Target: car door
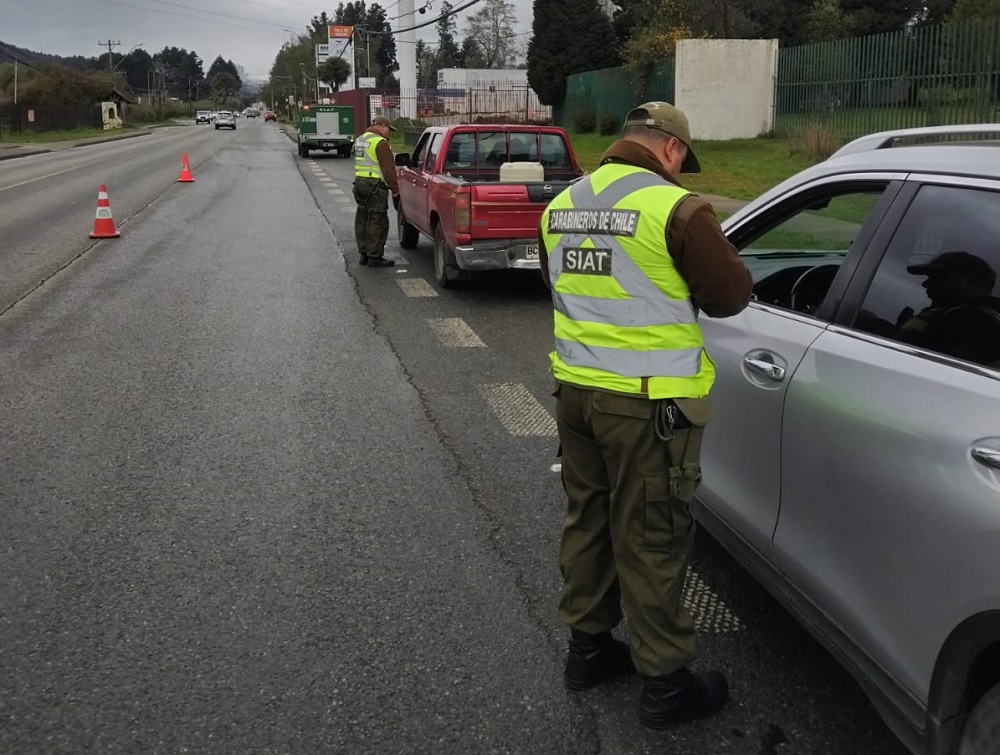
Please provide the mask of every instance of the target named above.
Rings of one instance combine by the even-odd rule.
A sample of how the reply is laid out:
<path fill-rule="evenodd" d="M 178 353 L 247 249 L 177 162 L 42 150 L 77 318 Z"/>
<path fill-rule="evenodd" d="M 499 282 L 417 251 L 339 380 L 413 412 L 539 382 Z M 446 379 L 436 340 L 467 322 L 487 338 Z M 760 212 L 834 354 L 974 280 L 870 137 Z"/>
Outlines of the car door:
<path fill-rule="evenodd" d="M 702 457 L 704 479 L 698 491 L 702 520 L 732 548 L 743 553 L 745 563 L 764 577 L 775 561 L 771 543 L 779 512 L 781 488 L 781 423 L 788 385 L 808 348 L 828 328 L 829 318 L 819 305 L 830 291 L 841 291 L 850 275 L 850 266 L 860 255 L 876 219 L 889 199 L 889 178 L 875 178 L 851 183 L 820 178 L 746 216 L 726 229 L 755 280 L 753 299 L 745 311 L 734 317 L 722 319 L 701 318 L 707 349 L 717 369 L 712 395 L 716 414 L 705 435 Z"/>
<path fill-rule="evenodd" d="M 919 727 L 938 653 L 951 632 L 971 615 L 1000 607 L 1000 402 L 1000 183 L 964 179 L 954 182 L 927 179 L 910 187 L 914 195 L 883 254 L 865 258 L 846 293 L 838 320 L 811 343 L 788 387 L 782 428 L 781 461 L 781 507 L 773 542 L 778 564 L 803 604 L 814 606 L 814 618 Z"/>
<path fill-rule="evenodd" d="M 427 132 L 420 137 L 407 166 L 400 170 L 397 175 L 400 193 L 400 205 L 408 222 L 415 226 L 424 233 L 428 233 L 429 229 L 425 228 L 426 224 L 426 175 L 423 168 L 425 155 L 431 138 L 431 133 Z"/>

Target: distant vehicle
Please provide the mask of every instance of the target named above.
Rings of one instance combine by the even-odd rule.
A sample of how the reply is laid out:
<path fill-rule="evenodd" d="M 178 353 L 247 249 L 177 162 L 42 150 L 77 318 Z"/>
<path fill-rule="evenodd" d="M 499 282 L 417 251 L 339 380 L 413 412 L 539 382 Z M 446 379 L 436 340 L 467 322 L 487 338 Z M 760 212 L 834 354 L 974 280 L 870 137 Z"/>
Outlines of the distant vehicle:
<path fill-rule="evenodd" d="M 305 104 L 299 110 L 297 122 L 297 131 L 298 153 L 301 157 L 308 157 L 310 150 L 334 151 L 341 157 L 347 157 L 351 155 L 354 142 L 354 107 L 347 105 L 317 104 Z"/>
<path fill-rule="evenodd" d="M 232 112 L 228 111 L 219 111 L 216 116 L 215 121 L 215 129 L 217 130 L 221 128 L 230 128 L 234 130 L 236 127 L 235 118 Z"/>
<path fill-rule="evenodd" d="M 276 122 L 277 118 L 276 113 L 272 111 L 266 111 L 264 115 L 264 122 L 272 121 Z"/>
<path fill-rule="evenodd" d="M 256 109 L 248 108 L 244 113 L 245 117 L 250 118 L 255 118 L 259 115 Z"/>
<path fill-rule="evenodd" d="M 434 279 L 443 289 L 474 272 L 513 269 L 539 269 L 537 226 L 548 202 L 582 174 L 565 131 L 557 127 L 477 124 L 427 128 L 419 139 L 412 155 L 403 152 L 395 156 L 400 190 L 397 208 L 399 244 L 404 249 L 416 249 L 420 233 L 433 239 Z"/>
<path fill-rule="evenodd" d="M 195 120 L 196 124 L 206 124 L 210 123 L 212 119 L 212 115 L 211 111 L 204 110 L 197 111 Z"/>

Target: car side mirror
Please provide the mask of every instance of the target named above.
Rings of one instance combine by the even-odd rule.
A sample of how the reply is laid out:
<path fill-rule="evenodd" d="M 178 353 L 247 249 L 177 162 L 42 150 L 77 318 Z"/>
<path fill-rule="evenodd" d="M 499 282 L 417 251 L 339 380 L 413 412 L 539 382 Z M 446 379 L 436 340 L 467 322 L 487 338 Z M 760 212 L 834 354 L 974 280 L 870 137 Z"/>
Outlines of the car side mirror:
<path fill-rule="evenodd" d="M 396 166 L 400 166 L 404 167 L 409 166 L 410 160 L 410 153 L 397 153 L 394 158 Z"/>

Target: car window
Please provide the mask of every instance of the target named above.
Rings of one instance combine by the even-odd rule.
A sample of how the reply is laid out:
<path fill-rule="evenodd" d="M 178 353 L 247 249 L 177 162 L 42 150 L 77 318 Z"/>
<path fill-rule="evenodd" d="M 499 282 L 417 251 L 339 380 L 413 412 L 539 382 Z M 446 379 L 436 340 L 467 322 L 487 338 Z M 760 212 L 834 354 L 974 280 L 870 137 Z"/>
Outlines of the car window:
<path fill-rule="evenodd" d="M 422 165 L 427 148 L 430 142 L 430 134 L 424 134 L 419 140 L 411 157 L 409 165 L 418 170 L 422 169 Z M 428 170 L 433 166 L 427 166 Z"/>
<path fill-rule="evenodd" d="M 512 131 L 509 135 L 509 161 L 514 162 L 531 161 L 538 162 L 538 145 L 537 134 L 533 133 Z"/>
<path fill-rule="evenodd" d="M 452 134 L 444 165 L 444 170 L 458 170 L 474 168 L 476 160 L 476 134 L 472 132 L 461 132 Z"/>
<path fill-rule="evenodd" d="M 426 165 L 428 169 L 432 169 L 437 159 L 444 136 L 442 133 L 434 133 L 431 138 L 430 144 L 428 150 Z"/>
<path fill-rule="evenodd" d="M 1000 269 L 1000 192 L 981 189 L 927 185 L 920 189 L 904 216 L 874 276 L 854 324 L 856 328 L 939 353 L 1000 369 L 1000 287 L 997 280 Z"/>
<path fill-rule="evenodd" d="M 876 207 L 886 188 L 886 182 L 824 188 L 796 198 L 768 212 L 763 220 L 755 220 L 737 230 L 733 238 L 754 281 L 753 297 L 757 301 L 811 315 L 819 308 L 860 231 Z"/>
<path fill-rule="evenodd" d="M 562 136 L 558 134 L 542 134 L 540 137 L 540 161 L 545 167 L 564 168 L 570 168 L 570 161 L 569 154 Z"/>
<path fill-rule="evenodd" d="M 507 160 L 507 137 L 505 132 L 480 132 L 478 161 L 480 167 L 498 167 Z"/>

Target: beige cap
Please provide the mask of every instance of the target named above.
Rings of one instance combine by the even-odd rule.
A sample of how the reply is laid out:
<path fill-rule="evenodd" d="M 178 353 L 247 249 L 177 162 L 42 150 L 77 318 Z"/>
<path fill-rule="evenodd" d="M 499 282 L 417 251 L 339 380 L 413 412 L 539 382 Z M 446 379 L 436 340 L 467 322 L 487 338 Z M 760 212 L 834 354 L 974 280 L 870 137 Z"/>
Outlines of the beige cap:
<path fill-rule="evenodd" d="M 387 117 L 383 115 L 375 115 L 371 121 L 371 125 L 382 125 L 386 126 L 391 130 L 395 131 L 396 129 L 392 124 L 391 120 Z"/>
<path fill-rule="evenodd" d="M 688 149 L 687 155 L 681 167 L 681 172 L 688 173 L 697 173 L 701 171 L 700 163 L 692 148 L 690 130 L 687 118 L 682 111 L 669 103 L 656 101 L 645 103 L 630 111 L 626 116 L 624 127 L 635 126 L 643 126 L 660 130 L 675 137 L 684 143 Z"/>

